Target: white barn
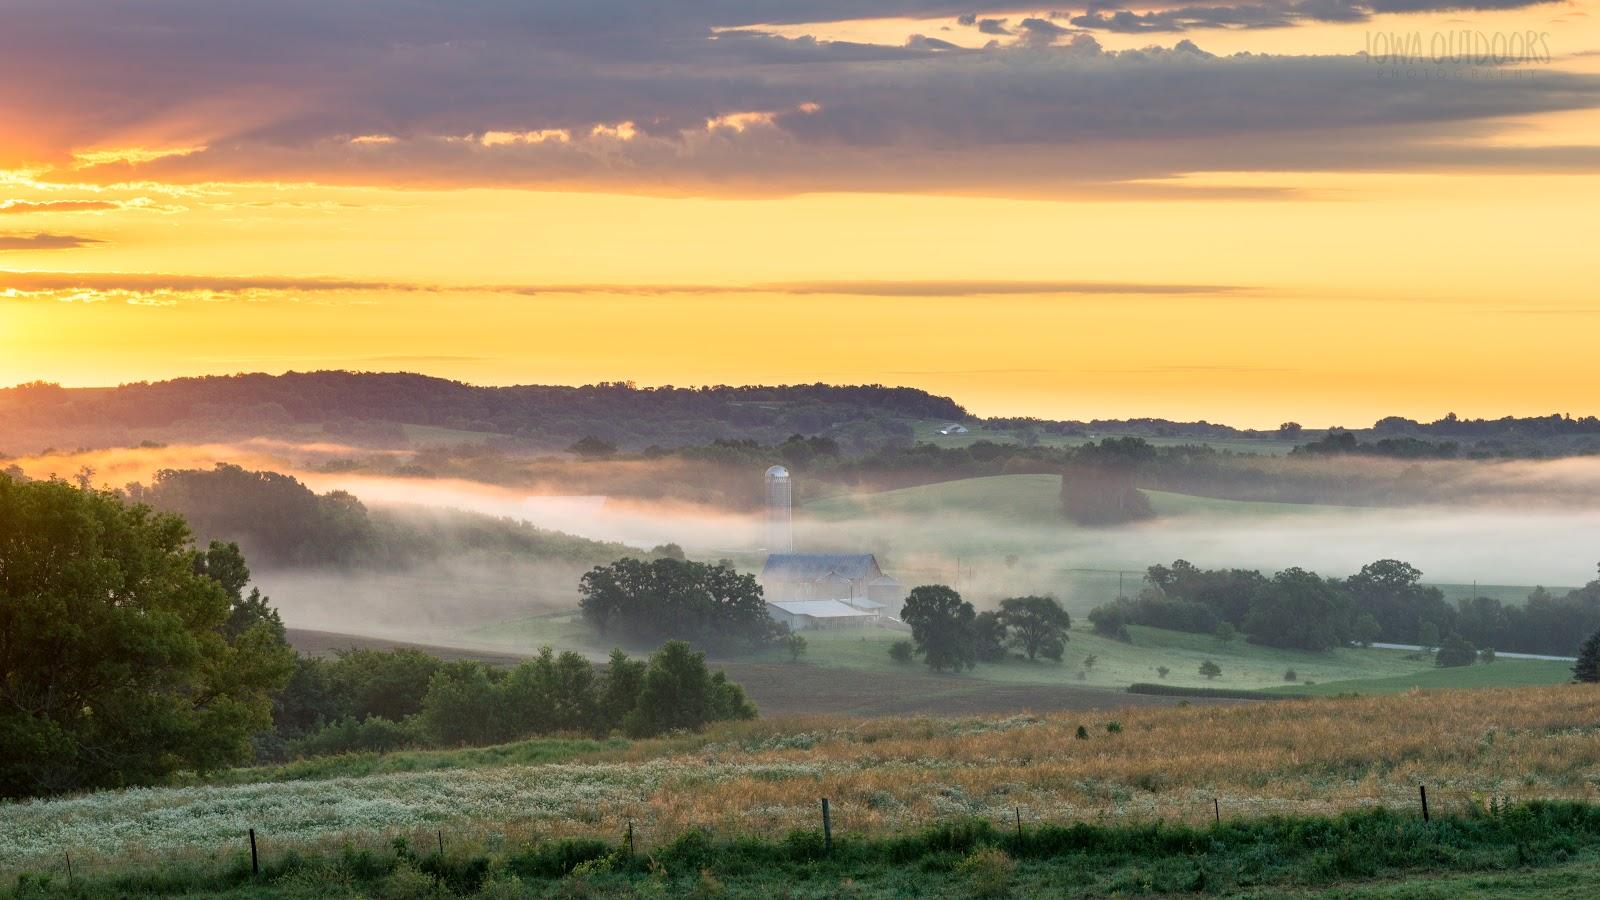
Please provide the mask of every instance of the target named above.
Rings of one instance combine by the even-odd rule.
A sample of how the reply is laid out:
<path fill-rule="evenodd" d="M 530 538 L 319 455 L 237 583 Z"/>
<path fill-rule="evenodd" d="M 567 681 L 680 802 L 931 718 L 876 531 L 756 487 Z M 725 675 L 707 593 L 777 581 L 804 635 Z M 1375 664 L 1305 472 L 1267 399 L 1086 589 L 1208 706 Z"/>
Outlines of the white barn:
<path fill-rule="evenodd" d="M 768 601 L 769 611 L 776 620 L 787 622 L 793 630 L 868 624 L 885 617 L 898 617 L 905 593 L 900 582 L 884 573 L 873 554 L 788 554 L 770 554 L 759 578 Z"/>

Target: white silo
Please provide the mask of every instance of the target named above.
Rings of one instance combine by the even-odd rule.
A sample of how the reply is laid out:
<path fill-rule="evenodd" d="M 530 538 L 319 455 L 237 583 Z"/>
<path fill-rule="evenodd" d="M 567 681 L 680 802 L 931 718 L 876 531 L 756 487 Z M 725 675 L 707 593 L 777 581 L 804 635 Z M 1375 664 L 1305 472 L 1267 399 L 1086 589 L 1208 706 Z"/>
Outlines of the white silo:
<path fill-rule="evenodd" d="M 767 553 L 772 554 L 785 554 L 793 551 L 792 524 L 792 484 L 790 474 L 783 466 L 774 465 L 765 472 L 765 483 L 767 506 Z"/>

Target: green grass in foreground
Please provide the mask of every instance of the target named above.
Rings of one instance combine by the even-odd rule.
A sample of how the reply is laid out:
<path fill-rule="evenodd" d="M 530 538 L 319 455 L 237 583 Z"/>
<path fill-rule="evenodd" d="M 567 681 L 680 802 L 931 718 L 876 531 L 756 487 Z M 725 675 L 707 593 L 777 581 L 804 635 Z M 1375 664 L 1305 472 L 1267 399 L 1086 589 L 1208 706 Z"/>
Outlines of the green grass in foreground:
<path fill-rule="evenodd" d="M 1497 811 L 1424 822 L 1417 815 L 1376 808 L 1332 817 L 1296 817 L 1227 821 L 1207 828 L 1165 824 L 1028 826 L 1020 833 L 984 820 L 949 823 L 898 837 L 869 840 L 840 835 L 829 852 L 818 831 L 795 831 L 780 841 L 752 838 L 723 841 L 692 831 L 663 846 L 638 849 L 591 840 L 546 843 L 501 851 L 412 849 L 402 842 L 383 849 L 357 849 L 354 843 L 333 856 L 282 852 L 269 856 L 258 876 L 251 873 L 248 857 L 166 864 L 68 880 L 58 875 L 24 875 L 0 889 L 0 897 L 264 896 L 522 896 L 958 897 L 1102 896 L 1110 893 L 1450 897 L 1452 888 L 1489 896 L 1500 886 L 1535 897 L 1528 887 L 1600 883 L 1600 807 L 1577 803 L 1536 802 Z"/>

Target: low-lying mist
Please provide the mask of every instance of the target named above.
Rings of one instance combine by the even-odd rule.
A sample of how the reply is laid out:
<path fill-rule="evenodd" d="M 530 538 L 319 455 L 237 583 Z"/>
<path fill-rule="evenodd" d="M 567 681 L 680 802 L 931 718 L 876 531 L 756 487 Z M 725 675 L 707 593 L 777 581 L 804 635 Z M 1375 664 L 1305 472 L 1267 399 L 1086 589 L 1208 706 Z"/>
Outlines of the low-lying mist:
<path fill-rule="evenodd" d="M 1082 529 L 1056 516 L 1049 476 L 1035 476 L 1040 488 L 1028 509 L 953 502 L 926 513 L 873 512 L 820 519 L 796 511 L 795 544 L 799 551 L 877 553 L 888 571 L 908 586 L 931 582 L 952 583 L 981 605 L 1020 592 L 1054 593 L 1078 610 L 1112 599 L 1119 587 L 1135 592 L 1144 567 L 1183 558 L 1203 567 L 1247 567 L 1270 572 L 1293 565 L 1341 577 L 1380 557 L 1401 559 L 1418 566 L 1432 583 L 1571 586 L 1593 579 L 1600 546 L 1600 458 L 1569 458 L 1551 461 L 1439 462 L 1348 461 L 1344 472 L 1357 479 L 1363 471 L 1432 485 L 1432 496 L 1457 496 L 1453 502 L 1381 507 L 1206 502 L 1186 511 L 1119 528 Z M 292 474 L 318 492 L 349 491 L 370 507 L 403 516 L 451 509 L 525 521 L 540 527 L 640 549 L 676 542 L 695 558 L 731 558 L 745 568 L 759 568 L 765 536 L 763 515 L 691 503 L 561 492 L 561 484 L 509 486 L 461 478 L 413 478 L 327 470 L 322 462 L 343 457 L 350 447 L 249 440 L 241 443 L 60 454 L 9 461 L 36 477 L 95 469 L 94 483 L 113 485 L 147 478 L 159 468 L 208 467 L 219 460 Z M 294 627 L 439 638 L 513 616 L 572 607 L 583 565 L 533 564 L 512 558 L 466 556 L 376 572 L 258 568 L 257 579 Z M 664 463 L 660 478 L 682 474 Z"/>

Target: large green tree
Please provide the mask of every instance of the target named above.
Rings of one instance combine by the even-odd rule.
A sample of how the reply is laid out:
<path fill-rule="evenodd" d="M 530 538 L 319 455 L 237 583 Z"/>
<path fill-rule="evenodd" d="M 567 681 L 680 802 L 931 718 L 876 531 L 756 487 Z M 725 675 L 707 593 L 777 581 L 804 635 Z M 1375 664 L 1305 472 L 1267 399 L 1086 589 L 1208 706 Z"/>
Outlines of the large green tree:
<path fill-rule="evenodd" d="M 715 649 L 769 645 L 784 632 L 768 615 L 762 590 L 753 576 L 739 573 L 728 565 L 709 565 L 692 561 L 663 558 L 646 561 L 627 557 L 584 574 L 580 582 L 581 607 L 583 618 L 603 636 L 616 636 L 637 644 L 652 644 L 665 640 L 684 640 Z"/>
<path fill-rule="evenodd" d="M 912 634 L 918 653 L 922 654 L 928 666 L 936 671 L 970 669 L 975 665 L 977 654 L 975 626 L 976 613 L 972 605 L 962 599 L 959 593 L 945 585 L 923 585 L 910 590 L 902 610 L 902 620 L 912 628 Z"/>
<path fill-rule="evenodd" d="M 271 617 L 239 609 L 242 563 L 224 548 L 216 551 L 215 565 L 227 582 L 211 577 L 212 555 L 194 550 L 185 522 L 107 493 L 80 489 L 58 481 L 22 483 L 0 475 L 0 748 L 0 795 L 15 797 L 150 782 L 179 769 L 204 771 L 249 760 L 252 736 L 271 726 L 272 695 L 287 679 L 294 661 Z"/>
<path fill-rule="evenodd" d="M 1012 644 L 1020 649 L 1032 660 L 1041 655 L 1057 661 L 1061 660 L 1071 624 L 1070 616 L 1053 597 L 1031 595 L 1004 599 L 1000 603 L 999 617 L 1008 630 Z"/>
<path fill-rule="evenodd" d="M 1276 574 L 1271 582 L 1271 591 L 1255 599 L 1244 622 L 1244 630 L 1252 642 L 1271 646 L 1321 651 L 1335 647 L 1347 639 L 1349 628 L 1348 601 L 1337 585 L 1303 569 L 1289 568 Z"/>

